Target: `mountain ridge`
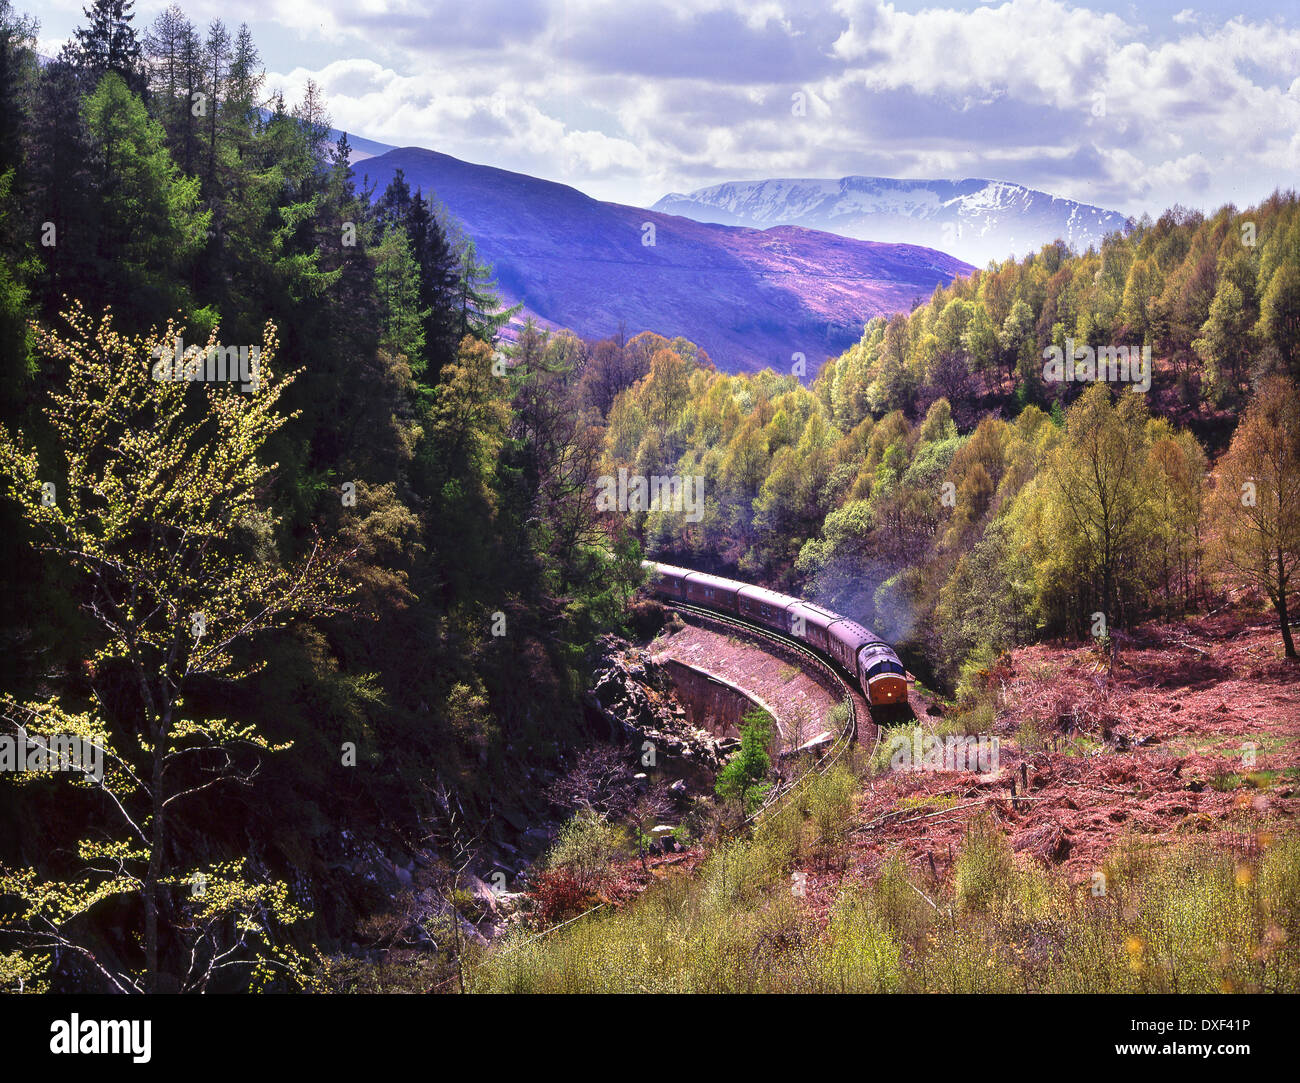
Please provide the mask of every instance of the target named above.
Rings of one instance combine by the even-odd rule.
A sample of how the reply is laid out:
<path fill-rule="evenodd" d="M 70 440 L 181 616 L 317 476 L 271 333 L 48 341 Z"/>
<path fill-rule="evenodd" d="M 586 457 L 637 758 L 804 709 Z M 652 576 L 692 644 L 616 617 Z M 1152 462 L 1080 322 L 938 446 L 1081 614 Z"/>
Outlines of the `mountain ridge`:
<path fill-rule="evenodd" d="M 502 296 L 548 326 L 568 328 L 585 337 L 605 337 L 625 324 L 630 334 L 647 329 L 671 337 L 682 334 L 704 348 L 721 368 L 733 371 L 773 367 L 786 369 L 802 353 L 809 372 L 859 338 L 864 323 L 874 316 L 905 310 L 972 266 L 945 253 L 917 245 L 859 240 L 795 225 L 778 225 L 765 229 L 721 225 L 595 199 L 573 187 L 415 147 L 405 147 L 357 161 L 356 171 L 373 183 L 376 199 L 400 168 L 410 187 L 436 196 L 475 242 L 480 257 L 493 265 Z"/>

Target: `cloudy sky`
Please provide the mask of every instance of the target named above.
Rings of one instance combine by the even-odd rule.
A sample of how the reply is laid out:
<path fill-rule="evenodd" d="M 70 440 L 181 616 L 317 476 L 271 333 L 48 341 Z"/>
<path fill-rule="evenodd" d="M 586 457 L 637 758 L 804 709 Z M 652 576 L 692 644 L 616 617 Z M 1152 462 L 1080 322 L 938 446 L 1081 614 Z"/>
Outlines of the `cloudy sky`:
<path fill-rule="evenodd" d="M 1244 206 L 1300 178 L 1300 10 L 1293 0 L 1240 0 L 1228 7 L 1169 2 L 1069 4 L 1053 0 L 934 4 L 905 0 L 365 0 L 187 0 L 180 4 L 193 21 L 249 22 L 272 84 L 294 99 L 310 77 L 323 87 L 336 127 L 386 143 L 418 146 L 567 183 L 599 198 L 647 206 L 665 193 L 736 179 L 861 175 L 1005 179 L 1132 214 L 1156 213 L 1175 202 L 1208 209 L 1229 201 Z M 15 7 L 40 14 L 42 51 L 50 55 L 81 21 L 81 0 L 15 0 Z M 137 0 L 137 29 L 151 21 L 164 4 Z"/>

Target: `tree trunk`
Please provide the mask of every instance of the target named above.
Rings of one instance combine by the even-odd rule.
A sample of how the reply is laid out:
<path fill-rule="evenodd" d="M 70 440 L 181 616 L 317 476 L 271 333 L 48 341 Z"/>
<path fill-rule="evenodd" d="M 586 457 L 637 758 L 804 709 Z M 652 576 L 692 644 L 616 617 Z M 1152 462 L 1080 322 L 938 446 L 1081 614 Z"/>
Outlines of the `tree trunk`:
<path fill-rule="evenodd" d="M 157 993 L 159 982 L 158 951 L 158 920 L 160 881 L 162 877 L 163 849 L 165 843 L 162 783 L 162 737 L 159 733 L 154 752 L 151 784 L 153 792 L 153 815 L 150 860 L 143 887 L 145 914 L 146 987 L 149 993 Z"/>
<path fill-rule="evenodd" d="M 1285 593 L 1281 593 L 1276 604 L 1282 635 L 1286 657 L 1292 659 L 1300 658 L 1296 648 L 1289 624 L 1289 616 L 1286 602 Z"/>
<path fill-rule="evenodd" d="M 1298 654 L 1289 625 L 1286 603 L 1283 599 L 1278 605 L 1278 610 L 1286 657 L 1293 659 L 1300 658 L 1300 654 Z"/>

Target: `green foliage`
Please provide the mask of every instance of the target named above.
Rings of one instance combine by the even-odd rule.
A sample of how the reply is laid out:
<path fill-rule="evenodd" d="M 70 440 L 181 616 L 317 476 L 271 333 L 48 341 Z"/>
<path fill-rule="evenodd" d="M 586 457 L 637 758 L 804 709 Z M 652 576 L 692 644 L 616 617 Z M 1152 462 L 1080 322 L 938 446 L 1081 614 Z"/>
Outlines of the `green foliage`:
<path fill-rule="evenodd" d="M 1005 902 L 1015 880 L 1015 871 L 1011 849 L 1001 828 L 996 822 L 986 818 L 980 818 L 973 822 L 966 835 L 954 869 L 954 895 L 957 906 L 964 911 L 980 911 L 998 907 Z"/>
<path fill-rule="evenodd" d="M 896 639 L 928 681 L 950 688 L 1008 646 L 1044 634 L 1083 633 L 1097 608 L 1115 625 L 1198 605 L 1204 592 L 1203 481 L 1210 463 L 1195 439 L 1124 399 L 1042 385 L 1041 349 L 1066 340 L 1152 346 L 1159 365 L 1155 403 L 1177 367 L 1186 403 L 1234 406 L 1300 365 L 1300 208 L 1291 194 L 1208 217 L 1177 211 L 1078 255 L 1057 244 L 955 281 L 910 313 L 870 320 L 858 342 L 805 386 L 789 374 L 720 374 L 697 345 L 647 332 L 593 343 L 527 326 L 507 348 L 498 339 L 511 316 L 474 249 L 436 199 L 396 178 L 379 198 L 357 190 L 345 138 L 331 148 L 325 103 L 312 83 L 297 104 L 266 95 L 261 61 L 247 27 L 198 30 L 174 7 L 137 38 L 128 2 L 95 0 L 75 41 L 54 63 L 37 63 L 34 24 L 0 0 L 0 410 L 7 473 L 19 492 L 2 509 L 17 555 L 6 568 L 6 687 L 59 723 L 104 741 L 136 769 L 167 756 L 167 785 L 151 795 L 110 780 L 137 825 L 152 802 L 204 779 L 203 741 L 235 749 L 236 774 L 268 761 L 239 817 L 189 796 L 111 854 L 156 893 L 167 878 L 221 867 L 251 837 L 269 841 L 271 871 L 231 870 L 226 907 L 161 938 L 162 958 L 104 978 L 127 988 L 161 975 L 190 982 L 185 945 L 268 916 L 239 951 L 298 976 L 300 960 L 268 951 L 275 925 L 305 922 L 271 886 L 306 867 L 295 839 L 327 837 L 381 806 L 412 836 L 456 812 L 481 819 L 537 762 L 562 748 L 574 723 L 593 637 L 622 623 L 646 551 L 731 559 L 747 576 L 817 597 Z M 736 983 L 755 938 L 797 934 L 789 898 L 759 900 L 760 887 L 800 857 L 831 860 L 849 796 L 841 781 L 794 801 L 708 874 L 719 895 L 745 898 L 746 918 L 708 942 L 715 984 Z M 75 881 L 53 860 L 10 872 L 47 937 L 0 961 L 0 982 L 39 988 L 40 961 L 67 932 L 98 960 L 105 925 L 145 919 L 141 888 L 104 873 Z M 175 311 L 195 342 L 277 343 L 298 374 L 268 397 L 153 383 L 141 375 Z M 921 902 L 892 865 L 876 889 L 838 915 L 847 958 L 809 981 L 843 985 L 854 968 L 871 988 L 894 988 L 892 915 Z M 370 621 L 336 619 L 323 628 L 258 624 L 320 556 L 317 530 L 336 537 Z M 699 519 L 659 506 L 625 515 L 593 507 L 594 479 L 618 471 L 706 478 Z M 1221 477 L 1278 477 L 1265 494 L 1283 492 L 1291 460 L 1266 461 L 1285 412 L 1269 390 L 1266 425 L 1252 422 Z M 1210 519 L 1232 575 L 1272 572 L 1256 541 L 1287 515 L 1246 523 L 1225 505 Z M 748 808 L 761 803 L 769 767 L 765 738 L 751 725 L 722 786 Z M 50 853 L 76 853 L 80 839 L 43 814 L 38 787 L 5 787 L 6 813 L 50 832 Z M 361 765 L 342 788 L 335 773 L 340 741 L 358 742 Z M 977 942 L 943 979 L 978 984 Z M 76 335 L 50 335 L 68 296 L 80 302 Z M 294 597 L 326 612 L 339 599 L 319 581 Z M 197 825 L 234 828 L 200 855 L 191 844 Z M 199 648 L 177 632 L 198 608 L 210 618 Z M 143 667 L 157 703 L 140 704 L 130 667 Z M 29 405 L 48 389 L 63 414 L 39 415 Z M 29 226 L 50 219 L 59 242 L 41 246 Z M 984 725 L 980 698 L 954 724 Z M 1237 227 L 1248 217 L 1260 243 L 1245 249 Z M 145 732 L 172 703 L 165 739 Z M 786 958 L 766 961 L 755 983 L 783 972 Z M 263 754 L 292 742 L 293 760 Z"/>
<path fill-rule="evenodd" d="M 1203 512 L 1209 458 L 1194 436 L 1151 414 L 1148 396 L 1071 384 L 1072 401 L 1044 388 L 1040 375 L 1042 343 L 1132 341 L 1122 312 L 1144 324 L 1143 336 L 1155 336 L 1159 305 L 1142 291 L 1165 288 L 1165 272 L 1156 273 L 1157 238 L 1168 242 L 1163 260 L 1192 259 L 1195 237 L 1208 244 L 1209 224 L 1191 219 L 1162 221 L 1150 234 L 1108 241 L 1103 251 L 1074 256 L 1053 246 L 1020 263 L 1009 262 L 943 288 L 911 315 L 868 323 L 861 342 L 825 367 L 810 390 L 771 372 L 735 377 L 692 363 L 680 347 L 649 341 L 645 374 L 615 396 L 608 412 L 602 473 L 703 475 L 705 500 L 698 521 L 658 509 L 628 512 L 622 522 L 651 551 L 687 563 L 728 555 L 740 576 L 809 597 L 856 618 L 903 650 L 911 668 L 952 691 L 967 657 L 977 649 L 1001 651 L 1044 635 L 1090 635 L 1098 611 L 1112 627 L 1125 627 L 1151 615 L 1189 611 L 1202 601 L 1207 585 Z M 1270 259 L 1242 255 L 1225 242 L 1219 268 L 1224 298 L 1243 297 L 1239 317 L 1220 304 L 1216 317 L 1240 330 L 1254 320 L 1252 276 L 1276 274 L 1280 235 L 1295 203 L 1279 197 L 1267 210 Z M 995 399 L 1016 389 L 1018 413 L 1012 423 L 990 415 L 975 423 L 970 377 Z M 1227 396 L 1249 366 L 1236 354 L 1224 360 Z M 910 373 L 897 397 L 879 398 L 895 367 Z M 925 417 L 913 423 L 909 395 L 928 386 Z M 1049 302 L 1057 305 L 1050 325 L 1041 318 Z M 1213 227 L 1226 238 L 1227 217 Z"/>
<path fill-rule="evenodd" d="M 831 914 L 827 929 L 826 945 L 818 954 L 818 978 L 827 991 L 850 993 L 888 993 L 900 991 L 904 985 L 902 942 L 868 897 L 856 891 L 850 891 L 841 896 Z"/>
<path fill-rule="evenodd" d="M 430 315 L 430 308 L 419 308 L 419 268 L 412 255 L 410 242 L 404 229 L 393 228 L 386 231 L 375 252 L 375 283 L 384 308 L 384 345 L 411 360 L 413 373 L 418 376 L 423 369 L 423 354 L 425 343 L 424 325 Z"/>
<path fill-rule="evenodd" d="M 550 335 L 536 358 L 507 372 L 496 336 L 509 319 L 486 268 L 435 197 L 396 182 L 377 200 L 357 187 L 345 137 L 331 147 L 325 101 L 312 83 L 297 104 L 268 94 L 252 34 L 215 21 L 201 32 L 173 6 L 136 39 L 128 3 L 96 2 L 78 41 L 53 63 L 37 64 L 33 25 L 0 0 L 0 412 L 11 491 L 0 510 L 15 556 L 5 567 L 5 691 L 106 742 L 147 785 L 131 789 L 110 778 L 127 817 L 142 829 L 124 866 L 140 882 L 129 887 L 100 872 L 81 884 L 55 856 L 12 871 L 30 891 L 67 904 L 71 930 L 32 911 L 31 951 L 59 936 L 79 945 L 58 982 L 109 988 L 200 987 L 215 944 L 256 910 L 271 931 L 279 920 L 273 899 L 253 890 L 289 879 L 352 898 L 301 840 L 342 837 L 380 807 L 406 837 L 449 836 L 451 814 L 477 822 L 544 757 L 556 756 L 576 732 L 591 640 L 618 625 L 640 576 L 638 540 L 592 507 L 600 431 L 582 405 L 586 346 L 569 334 Z M 229 910 L 177 932 L 165 907 L 154 907 L 160 928 L 103 963 L 108 927 L 141 930 L 167 879 L 244 854 L 251 838 L 266 856 Z M 266 392 L 152 379 L 150 349 L 183 329 L 191 344 L 261 344 Z M 48 833 L 49 855 L 75 853 L 79 838 L 65 824 L 105 821 L 107 804 L 51 820 L 41 786 L 2 787 L 6 819 Z M 345 593 L 317 577 L 326 557 L 343 557 L 365 618 L 342 613 L 320 628 L 287 622 L 286 598 L 314 613 L 337 611 Z M 298 947 L 352 936 L 348 905 L 292 924 Z M 266 944 L 251 933 L 232 958 L 249 978 Z M 274 379 L 272 343 L 297 371 L 292 381 Z M 276 956 L 282 983 L 299 982 L 297 962 Z M 40 979 L 5 963 L 5 980 L 29 987 Z M 30 408 L 47 390 L 61 406 L 48 416 Z M 165 758 L 165 786 L 153 785 L 150 756 Z M 356 766 L 340 768 L 340 746 L 356 745 Z M 66 298 L 73 298 L 73 334 L 62 331 Z M 197 650 L 190 630 L 195 611 L 205 619 Z M 40 244 L 45 220 L 57 227 L 56 243 Z M 681 342 L 672 347 L 696 365 L 701 355 Z"/>
<path fill-rule="evenodd" d="M 563 870 L 573 875 L 587 888 L 600 887 L 612 874 L 611 866 L 618 860 L 629 855 L 628 830 L 608 821 L 591 810 L 582 810 L 562 826 L 558 839 L 546 857 L 546 866 L 551 869 Z"/>
<path fill-rule="evenodd" d="M 240 967 L 256 986 L 278 972 L 295 981 L 302 970 L 297 955 L 277 947 L 275 928 L 310 916 L 289 902 L 284 883 L 254 879 L 241 862 L 174 872 L 166 833 L 178 803 L 216 785 L 248 783 L 261 753 L 284 751 L 251 722 L 193 712 L 186 697 L 203 681 L 243 682 L 261 667 L 248 650 L 254 640 L 299 618 L 345 611 L 348 590 L 340 576 L 343 553 L 320 541 L 303 562 L 285 565 L 257 560 L 253 538 L 275 529 L 275 515 L 259 502 L 272 466 L 260 458 L 265 444 L 286 419 L 274 409 L 287 382 L 275 376 L 276 337 L 269 327 L 263 340 L 256 388 L 245 392 L 209 384 L 197 403 L 188 381 L 156 377 L 153 358 L 165 357 L 182 329 L 170 324 L 152 337 L 127 338 L 105 316 L 97 325 L 78 307 L 71 309 L 67 337 L 43 331 L 41 352 L 66 371 L 66 389 L 54 392 L 45 416 L 61 451 L 61 462 L 42 464 L 36 451 L 0 425 L 0 479 L 48 554 L 73 570 L 96 629 L 87 646 L 90 673 L 119 674 L 140 692 L 132 712 L 115 710 L 100 698 L 89 710 L 68 709 L 57 700 L 9 706 L 7 724 L 46 735 L 69 734 L 100 749 L 108 767 L 101 777 L 75 775 L 71 787 L 98 790 L 106 815 L 78 845 L 81 867 L 54 877 L 30 868 L 0 867 L 0 891 L 20 899 L 18 936 L 32 958 L 60 947 L 77 956 L 114 991 L 160 990 L 159 930 L 187 948 L 188 964 L 175 978 L 179 989 L 205 990 L 220 971 Z M 85 920 L 122 898 L 137 897 L 143 908 L 142 960 L 120 960 L 85 939 Z M 164 891 L 201 873 L 211 889 L 179 912 L 161 905 Z M 213 755 L 223 760 L 210 763 L 203 779 L 189 772 Z M 55 500 L 43 478 L 57 477 Z"/>
<path fill-rule="evenodd" d="M 840 851 L 848 838 L 854 801 L 858 786 L 854 774 L 840 763 L 809 785 L 805 804 L 809 824 L 813 834 L 813 845 L 827 857 Z"/>
<path fill-rule="evenodd" d="M 772 765 L 768 751 L 772 738 L 773 721 L 767 713 L 754 708 L 744 716 L 741 726 L 741 747 L 718 774 L 715 789 L 717 794 L 724 799 L 737 799 L 748 813 L 761 805 L 770 785 L 766 779 Z"/>
<path fill-rule="evenodd" d="M 1235 582 L 1256 588 L 1267 598 L 1276 612 L 1286 657 L 1300 658 L 1292 636 L 1289 596 L 1300 573 L 1300 388 L 1283 377 L 1268 377 L 1241 420 L 1228 451 L 1219 462 L 1219 480 L 1210 503 L 1210 518 L 1216 530 L 1215 552 Z"/>
<path fill-rule="evenodd" d="M 89 134 L 92 166 L 98 182 L 94 212 L 98 230 L 93 257 L 118 282 L 129 307 L 149 314 L 187 307 L 188 295 L 179 286 L 203 242 L 211 220 L 211 211 L 200 211 L 198 179 L 182 176 L 167 152 L 162 125 L 148 115 L 144 104 L 111 69 L 83 104 L 84 123 Z"/>
<path fill-rule="evenodd" d="M 3 364 L 0 374 L 0 401 L 11 411 L 19 401 L 36 371 L 35 340 L 30 328 L 30 293 L 26 282 L 31 269 L 29 263 L 0 257 L 0 360 Z M 12 193 L 15 174 L 12 169 L 0 175 L 0 254 L 6 256 L 18 246 L 15 236 L 15 208 Z"/>

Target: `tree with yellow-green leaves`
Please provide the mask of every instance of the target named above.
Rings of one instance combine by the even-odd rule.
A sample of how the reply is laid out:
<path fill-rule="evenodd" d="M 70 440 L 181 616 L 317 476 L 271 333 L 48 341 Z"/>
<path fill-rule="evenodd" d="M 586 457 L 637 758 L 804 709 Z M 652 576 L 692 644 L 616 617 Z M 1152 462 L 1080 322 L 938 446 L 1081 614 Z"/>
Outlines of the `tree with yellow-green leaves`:
<path fill-rule="evenodd" d="M 1066 414 L 1066 438 L 1054 453 L 1048 463 L 1049 490 L 1061 512 L 1059 540 L 1082 557 L 1080 571 L 1093 580 L 1092 585 L 1107 627 L 1118 620 L 1121 596 L 1132 598 L 1142 570 L 1143 550 L 1148 532 L 1151 488 L 1147 465 L 1149 442 L 1146 427 L 1149 413 L 1141 396 L 1121 391 L 1115 403 L 1107 385 L 1094 383 Z"/>
<path fill-rule="evenodd" d="M 26 785 L 71 785 L 96 810 L 73 862 L 55 876 L 34 868 L 0 867 L 0 893 L 19 900 L 0 920 L 0 974 L 22 975 L 28 987 L 39 981 L 40 961 L 74 955 L 112 991 L 201 991 L 236 976 L 256 985 L 276 977 L 303 977 L 302 958 L 282 939 L 282 927 L 310 916 L 290 901 L 286 885 L 255 875 L 241 858 L 188 869 L 173 866 L 171 836 L 179 805 L 203 792 L 215 800 L 229 787 L 250 784 L 264 754 L 284 749 L 240 719 L 207 717 L 186 700 L 196 683 L 227 685 L 258 672 L 257 637 L 296 620 L 346 611 L 350 589 L 339 571 L 348 554 L 317 537 L 296 562 L 282 562 L 276 551 L 277 516 L 264 503 L 275 466 L 260 458 L 266 441 L 288 420 L 275 407 L 292 378 L 275 379 L 276 332 L 267 325 L 252 386 L 178 378 L 170 362 L 181 327 L 129 338 L 115 330 L 110 313 L 95 321 L 78 304 L 65 314 L 68 330 L 38 332 L 39 350 L 68 375 L 44 411 L 58 454 L 39 456 L 25 437 L 0 426 L 0 480 L 42 549 L 74 571 L 80 603 L 98 633 L 98 645 L 87 665 L 94 694 L 88 702 L 4 702 L 6 725 L 22 738 L 69 734 L 102 750 L 103 775 L 5 776 Z M 125 948 L 94 939 L 94 914 L 103 907 L 137 922 Z"/>
<path fill-rule="evenodd" d="M 1204 544 L 1201 529 L 1207 461 L 1204 451 L 1190 431 L 1176 432 L 1165 419 L 1153 419 L 1148 425 L 1150 444 L 1148 470 L 1153 508 L 1151 537 L 1158 552 L 1158 572 L 1166 614 L 1179 609 L 1185 616 L 1200 586 Z"/>
<path fill-rule="evenodd" d="M 1286 656 L 1293 659 L 1298 657 L 1291 630 L 1288 600 L 1300 569 L 1300 393 L 1291 381 L 1277 375 L 1264 381 L 1240 422 L 1228 450 L 1218 464 L 1210 511 L 1217 551 L 1230 575 L 1243 585 L 1256 587 L 1268 598 L 1277 613 Z"/>

